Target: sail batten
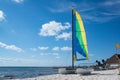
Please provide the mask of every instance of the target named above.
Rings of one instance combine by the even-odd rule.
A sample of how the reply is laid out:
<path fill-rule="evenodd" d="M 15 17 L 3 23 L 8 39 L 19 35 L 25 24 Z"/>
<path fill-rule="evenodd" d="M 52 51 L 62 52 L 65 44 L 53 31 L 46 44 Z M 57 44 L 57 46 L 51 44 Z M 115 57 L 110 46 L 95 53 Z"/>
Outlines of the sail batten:
<path fill-rule="evenodd" d="M 78 53 L 82 55 L 84 57 L 86 58 L 84 59 L 88 59 L 88 49 L 87 44 L 86 35 L 84 27 L 81 16 L 80 15 L 76 10 L 72 10 L 74 11 L 73 14 L 74 12 L 73 16 L 74 20 L 73 18 L 74 22 L 74 26 L 73 24 L 74 30 L 73 37 L 74 35 L 73 39 L 74 37 L 74 60 L 79 60 L 81 59 L 77 59 L 77 54 L 75 53 Z"/>

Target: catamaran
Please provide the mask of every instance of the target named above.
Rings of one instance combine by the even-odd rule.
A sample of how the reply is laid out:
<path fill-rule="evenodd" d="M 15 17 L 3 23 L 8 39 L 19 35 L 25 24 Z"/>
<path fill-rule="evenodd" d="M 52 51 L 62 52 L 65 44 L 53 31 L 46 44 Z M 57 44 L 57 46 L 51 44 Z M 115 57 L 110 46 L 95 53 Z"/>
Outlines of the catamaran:
<path fill-rule="evenodd" d="M 92 71 L 90 69 L 86 70 L 88 69 L 76 68 L 74 67 L 74 63 L 75 61 L 88 60 L 88 49 L 86 37 L 86 33 L 84 27 L 82 19 L 79 13 L 72 7 L 72 68 L 67 68 L 69 69 L 65 68 L 61 68 L 59 69 L 59 73 L 64 73 L 62 74 L 67 73 L 89 73 Z M 82 55 L 84 57 L 82 58 L 78 58 L 78 54 Z"/>

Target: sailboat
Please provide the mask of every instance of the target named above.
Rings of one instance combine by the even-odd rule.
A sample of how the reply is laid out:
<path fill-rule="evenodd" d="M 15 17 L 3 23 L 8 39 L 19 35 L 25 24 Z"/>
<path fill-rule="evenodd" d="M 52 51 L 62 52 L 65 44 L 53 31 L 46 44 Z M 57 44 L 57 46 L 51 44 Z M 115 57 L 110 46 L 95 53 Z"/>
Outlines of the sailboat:
<path fill-rule="evenodd" d="M 88 49 L 86 37 L 86 33 L 84 27 L 82 19 L 79 13 L 72 7 L 72 67 L 70 68 L 61 68 L 59 69 L 59 73 L 63 73 L 61 74 L 68 73 L 81 73 L 79 74 L 83 73 L 87 74 L 85 73 L 91 73 L 91 71 L 93 70 L 89 69 L 76 68 L 75 69 L 74 64 L 75 61 L 88 60 L 89 56 L 88 58 Z M 82 57 L 83 55 L 83 58 L 79 58 L 78 55 L 79 53 Z"/>

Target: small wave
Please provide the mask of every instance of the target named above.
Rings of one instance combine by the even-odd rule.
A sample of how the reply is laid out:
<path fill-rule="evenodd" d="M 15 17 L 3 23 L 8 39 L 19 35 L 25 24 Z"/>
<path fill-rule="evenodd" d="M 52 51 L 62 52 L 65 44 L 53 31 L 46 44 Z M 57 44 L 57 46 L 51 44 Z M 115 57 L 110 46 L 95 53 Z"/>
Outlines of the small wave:
<path fill-rule="evenodd" d="M 0 69 L 0 80 L 2 80 L 2 78 L 6 80 L 7 79 L 11 79 L 20 78 L 18 79 L 26 78 L 37 77 L 38 76 L 49 75 L 58 73 L 57 69 L 49 68 L 35 68 L 31 67 L 30 69 L 30 67 L 26 68 L 28 67 L 23 68 L 19 67 L 20 68 L 3 68 L 5 69 L 1 68 Z"/>

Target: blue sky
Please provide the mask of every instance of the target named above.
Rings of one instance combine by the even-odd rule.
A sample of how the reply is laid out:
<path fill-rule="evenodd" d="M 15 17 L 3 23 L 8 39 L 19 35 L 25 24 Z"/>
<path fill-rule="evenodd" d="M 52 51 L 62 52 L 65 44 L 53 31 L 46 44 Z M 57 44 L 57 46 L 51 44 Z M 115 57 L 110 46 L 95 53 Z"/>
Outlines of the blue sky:
<path fill-rule="evenodd" d="M 120 7 L 120 0 L 100 0 L 102 1 L 94 0 L 76 0 L 49 0 L 51 1 L 43 0 L 0 0 L 0 66 L 66 66 L 71 65 L 71 33 L 71 5 L 74 5 L 76 10 L 81 14 L 85 28 L 86 32 L 88 45 L 89 53 L 89 61 L 85 61 L 75 62 L 76 66 L 77 65 L 81 63 L 94 63 L 96 59 L 97 60 L 105 59 L 109 57 L 115 53 L 115 44 L 118 43 L 120 44 Z"/>

